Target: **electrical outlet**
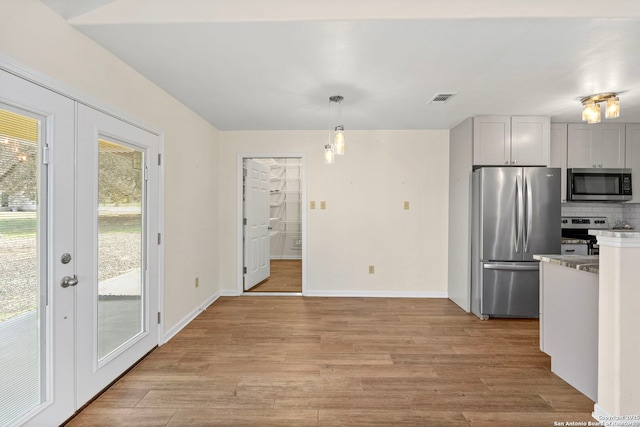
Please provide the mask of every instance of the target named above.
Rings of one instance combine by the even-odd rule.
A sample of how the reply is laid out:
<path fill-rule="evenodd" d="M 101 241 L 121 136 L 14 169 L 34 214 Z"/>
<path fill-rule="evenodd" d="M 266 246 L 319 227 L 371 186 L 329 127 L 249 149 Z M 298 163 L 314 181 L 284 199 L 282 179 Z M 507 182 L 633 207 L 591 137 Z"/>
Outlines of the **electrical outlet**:
<path fill-rule="evenodd" d="M 409 201 L 404 201 L 404 208 L 405 210 L 409 210 Z"/>
<path fill-rule="evenodd" d="M 316 202 L 314 201 L 310 201 L 310 209 L 316 209 Z"/>
<path fill-rule="evenodd" d="M 374 267 L 375 266 L 371 265 L 369 267 L 369 274 L 374 274 L 375 270 L 374 272 Z"/>
<path fill-rule="evenodd" d="M 199 286 L 199 277 L 196 277 L 195 280 L 195 288 L 198 288 Z"/>
<path fill-rule="evenodd" d="M 324 209 L 322 210 L 326 209 L 326 203 L 325 201 L 321 201 L 320 204 L 320 209 Z"/>

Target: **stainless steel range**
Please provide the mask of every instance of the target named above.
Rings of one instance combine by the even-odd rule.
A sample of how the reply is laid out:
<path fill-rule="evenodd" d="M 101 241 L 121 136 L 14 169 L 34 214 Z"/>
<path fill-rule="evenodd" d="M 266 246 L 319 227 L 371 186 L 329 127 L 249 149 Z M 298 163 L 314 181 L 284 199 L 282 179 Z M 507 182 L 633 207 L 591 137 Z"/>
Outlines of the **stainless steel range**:
<path fill-rule="evenodd" d="M 578 239 L 586 241 L 587 249 L 587 253 L 590 255 L 599 255 L 599 247 L 596 237 L 588 234 L 588 229 L 608 229 L 609 225 L 606 217 L 561 217 L 561 233 L 563 238 L 570 239 Z"/>

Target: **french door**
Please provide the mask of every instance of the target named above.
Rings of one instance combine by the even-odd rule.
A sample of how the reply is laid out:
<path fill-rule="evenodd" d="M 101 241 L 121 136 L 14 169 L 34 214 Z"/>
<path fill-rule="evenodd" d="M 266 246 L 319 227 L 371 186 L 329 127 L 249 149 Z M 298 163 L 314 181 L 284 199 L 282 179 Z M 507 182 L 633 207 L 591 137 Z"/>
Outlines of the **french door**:
<path fill-rule="evenodd" d="M 57 425 L 63 421 L 157 344 L 158 270 L 158 247 L 157 243 L 159 202 L 158 195 L 157 136 L 8 73 L 0 71 L 0 236 L 0 378 L 0 425 Z"/>

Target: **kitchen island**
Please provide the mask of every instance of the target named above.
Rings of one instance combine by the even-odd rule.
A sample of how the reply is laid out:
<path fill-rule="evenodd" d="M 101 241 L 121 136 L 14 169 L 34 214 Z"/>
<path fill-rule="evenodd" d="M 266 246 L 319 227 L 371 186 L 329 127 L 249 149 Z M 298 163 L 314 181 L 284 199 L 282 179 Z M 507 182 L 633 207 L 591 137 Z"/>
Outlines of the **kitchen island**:
<path fill-rule="evenodd" d="M 597 401 L 598 377 L 598 320 L 599 276 L 599 257 L 584 255 L 533 255 L 540 263 L 540 349 L 551 356 L 551 370 L 592 400 Z"/>

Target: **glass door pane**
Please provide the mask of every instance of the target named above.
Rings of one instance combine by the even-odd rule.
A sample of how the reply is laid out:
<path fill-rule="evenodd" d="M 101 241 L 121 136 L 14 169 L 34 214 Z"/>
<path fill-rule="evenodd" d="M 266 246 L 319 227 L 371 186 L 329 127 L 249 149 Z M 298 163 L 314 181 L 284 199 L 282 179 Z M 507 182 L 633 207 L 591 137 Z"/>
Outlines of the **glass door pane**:
<path fill-rule="evenodd" d="M 41 167 L 40 153 L 41 121 L 0 104 L 0 379 L 0 425 L 5 425 L 43 402 L 45 397 L 44 382 L 44 334 L 46 274 L 45 238 L 46 210 L 39 202 L 45 200 L 46 175 Z"/>
<path fill-rule="evenodd" d="M 98 160 L 99 164 L 98 189 L 98 356 L 100 360 L 143 331 L 144 286 L 143 267 L 143 207 L 144 187 L 143 152 L 109 140 L 101 138 L 98 142 Z"/>

